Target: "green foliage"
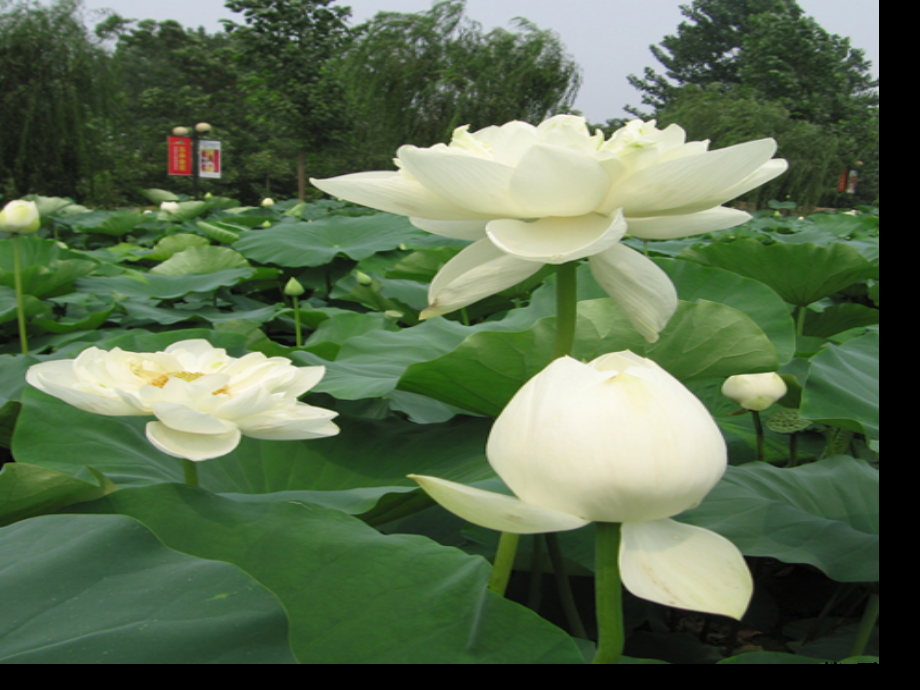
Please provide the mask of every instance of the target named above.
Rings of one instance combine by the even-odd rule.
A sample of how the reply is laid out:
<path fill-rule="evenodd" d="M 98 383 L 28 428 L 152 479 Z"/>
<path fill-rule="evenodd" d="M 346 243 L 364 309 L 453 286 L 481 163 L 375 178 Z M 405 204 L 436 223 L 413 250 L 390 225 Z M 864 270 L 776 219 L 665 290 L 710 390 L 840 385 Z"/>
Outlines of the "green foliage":
<path fill-rule="evenodd" d="M 449 0 L 435 3 L 430 11 L 409 14 L 385 12 L 355 29 L 355 38 L 338 63 L 349 101 L 357 145 L 364 152 L 367 167 L 389 166 L 394 151 L 404 143 L 426 146 L 448 140 L 454 127 L 470 125 L 472 130 L 517 119 L 535 123 L 569 108 L 581 82 L 580 70 L 553 32 L 541 29 L 524 19 L 516 19 L 515 32 L 499 28 L 484 34 L 481 25 L 465 17 L 465 0 Z"/>
<path fill-rule="evenodd" d="M 59 0 L 50 6 L 34 2 L 18 2 L 0 14 L 0 110 L 3 114 L 3 135 L 0 139 L 0 193 L 13 198 L 29 193 L 76 196 L 94 193 L 95 176 L 103 170 L 105 161 L 98 155 L 108 132 L 104 118 L 109 111 L 114 90 L 107 57 L 98 40 L 82 23 L 80 0 Z"/>
<path fill-rule="evenodd" d="M 820 205 L 843 206 L 855 203 L 871 203 L 878 197 L 878 162 L 879 82 L 870 76 L 870 65 L 862 51 L 852 48 L 848 39 L 827 33 L 792 0 L 749 0 L 741 3 L 722 0 L 697 0 L 681 10 L 690 21 L 681 24 L 676 35 L 670 35 L 651 50 L 666 69 L 664 76 L 648 68 L 644 80 L 631 75 L 630 82 L 644 93 L 643 103 L 654 107 L 660 122 L 681 124 L 693 139 L 710 139 L 720 147 L 762 137 L 774 137 L 779 143 L 779 155 L 790 161 L 790 172 L 745 198 L 757 207 L 772 199 L 794 199 L 806 208 Z M 836 192 L 841 172 L 856 168 L 860 175 L 857 198 Z"/>
<path fill-rule="evenodd" d="M 690 5 L 681 5 L 681 12 L 690 21 L 679 24 L 677 35 L 667 35 L 658 46 L 651 46 L 651 51 L 666 70 L 665 75 L 658 74 L 651 68 L 646 68 L 644 79 L 631 74 L 628 82 L 644 93 L 642 102 L 658 111 L 668 106 L 680 87 L 691 84 L 703 87 L 713 84 L 736 85 L 742 83 L 737 55 L 753 29 L 754 17 L 766 13 L 788 16 L 796 20 L 804 13 L 794 0 L 694 0 Z"/>

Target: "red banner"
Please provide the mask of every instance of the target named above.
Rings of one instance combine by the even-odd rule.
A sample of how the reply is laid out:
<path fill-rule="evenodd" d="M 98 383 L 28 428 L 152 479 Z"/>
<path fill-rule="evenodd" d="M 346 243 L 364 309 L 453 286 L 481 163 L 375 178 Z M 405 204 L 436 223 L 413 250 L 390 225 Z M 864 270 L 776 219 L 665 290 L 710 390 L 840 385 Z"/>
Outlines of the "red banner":
<path fill-rule="evenodd" d="M 168 163 L 168 175 L 192 175 L 192 142 L 190 138 L 186 137 L 182 137 L 168 136 L 168 148 L 169 152 Z"/>

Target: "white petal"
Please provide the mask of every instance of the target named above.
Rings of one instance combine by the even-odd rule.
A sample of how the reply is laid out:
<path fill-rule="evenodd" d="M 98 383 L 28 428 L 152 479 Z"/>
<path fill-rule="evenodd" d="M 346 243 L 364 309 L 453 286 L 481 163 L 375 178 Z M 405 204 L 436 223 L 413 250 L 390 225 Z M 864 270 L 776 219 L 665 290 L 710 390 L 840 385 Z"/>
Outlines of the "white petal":
<path fill-rule="evenodd" d="M 485 228 L 488 221 L 483 220 L 461 221 L 444 221 L 415 218 L 410 218 L 410 222 L 416 227 L 436 235 L 458 239 L 476 241 L 486 238 Z"/>
<path fill-rule="evenodd" d="M 774 179 L 788 170 L 789 164 L 785 159 L 773 159 L 767 162 L 752 174 L 735 185 L 724 191 L 720 194 L 718 203 L 722 204 L 762 185 Z"/>
<path fill-rule="evenodd" d="M 560 216 L 582 216 L 596 210 L 607 195 L 611 184 L 611 176 L 600 162 L 585 153 L 558 146 L 538 145 L 530 148 L 520 161 L 511 179 L 509 190 L 513 201 L 531 217 Z"/>
<path fill-rule="evenodd" d="M 658 366 L 621 354 L 601 358 L 587 365 L 568 357 L 558 358 L 520 389 L 493 425 L 485 450 L 490 464 L 521 501 L 600 522 L 638 522 L 667 518 L 697 506 L 724 474 L 728 455 L 721 432 L 704 405 L 678 381 Z"/>
<path fill-rule="evenodd" d="M 753 591 L 753 581 L 742 555 L 734 544 L 720 535 L 702 528 L 665 519 L 652 522 L 627 523 L 623 525 L 623 536 L 619 560 L 623 584 L 634 595 L 663 605 L 726 616 L 740 620 L 748 607 Z"/>
<path fill-rule="evenodd" d="M 601 286 L 621 307 L 634 325 L 647 341 L 656 342 L 661 332 L 676 311 L 679 301 L 675 287 L 668 276 L 648 258 L 626 246 L 619 244 L 590 258 L 590 264 L 593 276 Z"/>
<path fill-rule="evenodd" d="M 471 523 L 494 530 L 517 534 L 539 534 L 573 530 L 587 525 L 588 521 L 570 514 L 527 504 L 514 497 L 487 491 L 445 480 L 428 476 L 408 475 L 414 480 L 436 501 L 446 509 Z"/>
<path fill-rule="evenodd" d="M 721 205 L 725 192 L 735 188 L 769 161 L 776 149 L 776 142 L 771 139 L 764 139 L 704 153 L 700 155 L 684 157 L 651 166 L 638 172 L 616 187 L 604 204 L 614 208 L 623 208 L 627 218 L 690 213 Z"/>
<path fill-rule="evenodd" d="M 508 190 L 515 169 L 486 158 L 451 151 L 445 148 L 423 149 L 411 146 L 405 146 L 399 149 L 399 160 L 404 169 L 414 177 L 424 187 L 438 196 L 470 212 L 466 217 L 473 219 L 486 216 L 519 218 L 528 217 L 528 212 L 513 202 Z M 424 213 L 418 213 L 411 216 L 441 219 Z"/>
<path fill-rule="evenodd" d="M 146 416 L 150 413 L 122 399 L 114 389 L 107 389 L 95 384 L 78 380 L 73 371 L 73 360 L 56 360 L 33 365 L 28 371 L 26 377 L 27 383 L 47 394 L 55 397 L 79 409 L 96 414 L 108 416 Z"/>
<path fill-rule="evenodd" d="M 174 430 L 159 422 L 149 422 L 146 427 L 146 434 L 148 439 L 158 450 L 171 456 L 196 461 L 211 459 L 225 455 L 233 451 L 240 442 L 241 434 L 238 429 L 222 434 L 213 434 L 207 435 L 183 432 Z"/>
<path fill-rule="evenodd" d="M 467 247 L 444 266 L 432 282 L 429 292 L 429 307 L 420 315 L 424 319 L 448 313 L 469 305 L 481 299 L 511 287 L 528 278 L 542 268 L 542 264 L 523 260 L 507 254 L 486 239 Z"/>
<path fill-rule="evenodd" d="M 557 265 L 597 254 L 619 243 L 628 228 L 622 214 L 618 213 L 612 217 L 590 214 L 585 216 L 562 218 L 545 218 L 532 222 L 516 220 L 498 220 L 490 222 L 487 227 L 487 233 L 492 242 L 503 251 L 524 260 Z"/>
<path fill-rule="evenodd" d="M 727 229 L 744 223 L 751 219 L 751 215 L 745 212 L 720 206 L 716 208 L 696 213 L 685 215 L 627 219 L 629 227 L 629 234 L 645 240 L 674 239 Z"/>
<path fill-rule="evenodd" d="M 163 424 L 174 430 L 193 434 L 216 435 L 226 434 L 236 429 L 236 425 L 231 422 L 219 419 L 210 414 L 193 409 L 183 404 L 172 402 L 156 402 L 151 407 L 153 412 Z"/>
<path fill-rule="evenodd" d="M 398 215 L 445 220 L 489 219 L 493 216 L 478 214 L 468 209 L 464 209 L 439 196 L 419 183 L 397 172 L 375 171 L 347 175 L 320 180 L 310 179 L 313 185 L 332 196 Z"/>
<path fill-rule="evenodd" d="M 303 404 L 299 404 L 280 408 L 241 419 L 237 422 L 243 434 L 248 437 L 267 440 L 304 440 L 322 438 L 337 435 L 340 431 L 339 427 L 330 421 L 337 416 L 336 412 Z"/>

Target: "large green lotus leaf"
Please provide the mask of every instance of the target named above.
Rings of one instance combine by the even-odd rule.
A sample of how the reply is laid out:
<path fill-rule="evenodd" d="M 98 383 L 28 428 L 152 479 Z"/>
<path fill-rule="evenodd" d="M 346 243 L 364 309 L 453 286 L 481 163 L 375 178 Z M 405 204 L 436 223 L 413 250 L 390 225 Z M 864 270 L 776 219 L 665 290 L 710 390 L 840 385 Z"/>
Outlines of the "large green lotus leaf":
<path fill-rule="evenodd" d="M 865 462 L 848 457 L 838 456 L 793 469 L 781 469 L 765 463 L 751 463 L 737 467 L 729 467 L 725 476 L 699 507 L 679 515 L 678 520 L 714 530 L 733 541 L 745 555 L 771 557 L 786 563 L 803 563 L 813 565 L 835 580 L 842 582 L 873 582 L 879 580 L 879 472 Z"/>
<path fill-rule="evenodd" d="M 611 299 L 580 301 L 573 356 L 586 362 L 604 354 L 627 349 L 653 359 L 679 379 L 686 381 L 773 370 L 778 367 L 776 350 L 761 329 L 746 314 L 725 305 L 703 301 L 695 303 L 683 302 L 656 344 L 648 344 Z M 466 410 L 496 416 L 525 382 L 538 373 L 550 362 L 555 332 L 555 317 L 546 317 L 524 332 L 511 333 L 484 332 L 472 335 L 451 352 L 434 360 L 411 365 L 399 381 L 399 389 L 425 395 Z"/>
<path fill-rule="evenodd" d="M 262 494 L 285 491 L 313 491 L 336 492 L 373 487 L 416 486 L 405 475 L 412 473 L 430 473 L 460 482 L 475 481 L 493 475 L 483 455 L 490 422 L 484 419 L 463 417 L 441 424 L 419 425 L 395 419 L 381 421 L 340 417 L 335 420 L 342 430 L 336 437 L 306 441 L 263 441 L 245 438 L 234 453 L 198 464 L 201 486 L 217 493 Z M 95 468 L 120 487 L 143 486 L 160 482 L 183 481 L 181 462 L 156 450 L 146 439 L 145 426 L 153 417 L 107 417 L 85 412 L 29 387 L 23 392 L 23 405 L 13 440 L 13 454 L 20 461 L 92 482 L 92 476 L 85 468 Z"/>
<path fill-rule="evenodd" d="M 138 225 L 148 219 L 136 210 L 124 210 L 122 211 L 96 211 L 73 216 L 66 221 L 75 232 L 103 234 L 118 237 L 128 234 Z"/>
<path fill-rule="evenodd" d="M 57 515 L 34 518 L 0 529 L 0 587 L 4 593 L 3 614 L 0 618 L 0 664 L 296 664 L 288 644 L 287 619 L 280 603 L 270 592 L 232 564 L 177 553 L 163 545 L 149 530 L 135 520 L 119 515 Z"/>
<path fill-rule="evenodd" d="M 5 323 L 11 321 L 16 321 L 18 317 L 18 309 L 15 289 L 0 284 L 0 323 Z M 46 311 L 50 311 L 50 307 L 39 299 L 27 294 L 23 296 L 24 311 L 27 318 L 41 314 Z"/>
<path fill-rule="evenodd" d="M 158 219 L 177 223 L 184 223 L 204 214 L 211 208 L 211 203 L 204 201 L 198 201 L 193 200 L 178 202 L 178 210 L 174 212 L 161 209 L 158 214 Z"/>
<path fill-rule="evenodd" d="M 5 464 L 0 471 L 0 527 L 26 518 L 49 513 L 72 504 L 100 498 L 116 489 L 115 485 L 97 471 L 96 483 L 88 483 L 65 474 L 20 462 Z"/>
<path fill-rule="evenodd" d="M 789 303 L 800 306 L 805 306 L 836 293 L 858 282 L 871 278 L 878 279 L 879 268 L 868 260 L 854 247 L 841 243 L 828 245 L 781 243 L 766 245 L 754 239 L 742 239 L 732 242 L 715 242 L 699 249 L 686 250 L 679 256 L 702 264 L 723 268 L 757 280 L 771 287 Z"/>
<path fill-rule="evenodd" d="M 98 268 L 99 264 L 87 255 L 65 249 L 56 242 L 35 237 L 20 237 L 20 241 L 23 293 L 37 297 L 47 297 L 69 292 L 74 281 L 89 275 Z M 15 264 L 13 239 L 0 241 L 0 284 L 15 289 L 14 269 Z"/>
<path fill-rule="evenodd" d="M 67 315 L 57 320 L 40 318 L 33 319 L 32 323 L 45 331 L 53 333 L 71 333 L 79 331 L 92 331 L 103 325 L 113 313 L 115 306 L 113 302 L 95 304 L 88 307 L 75 306 L 70 309 Z"/>
<path fill-rule="evenodd" d="M 840 346 L 829 346 L 811 359 L 811 367 L 805 387 L 801 412 L 804 418 L 831 424 L 866 434 L 870 439 L 879 440 L 879 333 L 874 332 L 847 342 Z"/>
<path fill-rule="evenodd" d="M 26 386 L 25 375 L 29 367 L 43 361 L 34 355 L 17 355 L 0 355 L 0 406 L 4 406 L 7 402 L 20 400 L 23 390 Z"/>
<path fill-rule="evenodd" d="M 177 233 L 179 234 L 165 236 L 158 241 L 151 252 L 143 256 L 144 259 L 159 261 L 166 261 L 174 255 L 194 246 L 209 246 L 209 240 L 199 235 L 188 233 Z"/>
<path fill-rule="evenodd" d="M 368 257 L 378 252 L 396 249 L 401 244 L 409 242 L 425 233 L 412 226 L 406 218 L 383 213 L 368 216 L 352 217 L 333 215 L 306 223 L 280 224 L 268 229 L 247 232 L 233 247 L 250 259 L 265 264 L 289 267 L 313 267 L 330 263 L 336 256 L 343 255 L 357 261 Z"/>
<path fill-rule="evenodd" d="M 330 362 L 311 352 L 291 352 L 291 358 L 300 365 L 323 365 L 327 369 L 325 377 L 313 390 L 330 394 L 339 399 L 352 400 L 383 397 L 391 393 L 409 365 L 434 359 L 451 352 L 468 336 L 484 331 L 505 332 L 519 331 L 532 325 L 547 309 L 544 300 L 535 297 L 534 303 L 527 309 L 514 310 L 505 320 L 483 323 L 469 328 L 457 322 L 441 318 L 429 320 L 417 326 L 396 331 L 375 331 L 354 337 L 343 343 L 334 361 Z"/>
<path fill-rule="evenodd" d="M 669 259 L 654 259 L 655 263 L 667 273 L 675 285 L 682 300 L 691 301 L 705 300 L 727 305 L 745 313 L 759 326 L 770 339 L 776 349 L 780 362 L 785 363 L 791 360 L 795 353 L 795 326 L 787 305 L 775 291 L 761 282 L 727 270 L 703 266 L 694 262 Z"/>
<path fill-rule="evenodd" d="M 249 266 L 249 262 L 238 252 L 227 247 L 207 246 L 193 246 L 173 255 L 167 260 L 151 269 L 150 273 L 155 275 L 176 276 L 182 276 L 190 274 L 211 274 L 226 270 L 245 268 Z"/>
<path fill-rule="evenodd" d="M 255 502 L 234 500 L 180 485 L 171 484 L 119 491 L 94 503 L 77 506 L 81 512 L 117 512 L 139 520 L 170 548 L 201 558 L 233 563 L 278 596 L 290 619 L 290 643 L 298 662 L 307 664 L 366 663 L 383 664 L 510 663 L 583 663 L 582 655 L 570 636 L 527 609 L 485 589 L 491 570 L 486 560 L 414 535 L 383 535 L 343 512 L 285 498 Z"/>
<path fill-rule="evenodd" d="M 135 274 L 107 277 L 97 276 L 80 279 L 76 284 L 76 289 L 97 294 L 120 294 L 128 297 L 140 299 L 176 299 L 195 292 L 209 292 L 220 287 L 236 285 L 252 277 L 256 270 L 252 268 L 233 268 L 207 274 L 194 274 L 174 276 L 168 275 Z"/>
<path fill-rule="evenodd" d="M 855 303 L 844 303 L 832 305 L 820 313 L 812 311 L 807 312 L 804 332 L 805 336 L 824 338 L 830 338 L 845 331 L 879 325 L 879 309 Z"/>
<path fill-rule="evenodd" d="M 152 188 L 142 190 L 141 193 L 154 204 L 160 204 L 165 201 L 179 201 L 180 197 L 171 191 Z"/>

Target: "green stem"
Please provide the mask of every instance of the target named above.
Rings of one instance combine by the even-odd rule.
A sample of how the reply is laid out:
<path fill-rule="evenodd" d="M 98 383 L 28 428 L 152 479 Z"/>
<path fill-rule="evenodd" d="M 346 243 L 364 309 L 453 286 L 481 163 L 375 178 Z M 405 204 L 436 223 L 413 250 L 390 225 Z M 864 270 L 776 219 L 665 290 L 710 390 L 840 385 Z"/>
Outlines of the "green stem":
<path fill-rule="evenodd" d="M 519 534 L 502 533 L 495 559 L 488 589 L 504 597 L 508 586 L 513 568 L 518 545 L 520 538 Z"/>
<path fill-rule="evenodd" d="M 557 270 L 557 312 L 556 335 L 553 350 L 553 360 L 571 354 L 574 346 L 577 317 L 577 275 L 578 261 L 560 265 Z"/>
<path fill-rule="evenodd" d="M 871 594 L 860 623 L 856 638 L 850 651 L 850 657 L 863 656 L 871 635 L 879 616 L 879 594 Z"/>
<path fill-rule="evenodd" d="M 617 664 L 622 656 L 625 642 L 622 609 L 622 588 L 618 561 L 621 539 L 621 523 L 597 523 L 596 550 L 596 601 L 598 632 L 598 648 L 593 664 Z"/>
<path fill-rule="evenodd" d="M 542 600 L 543 548 L 545 540 L 543 534 L 537 534 L 533 536 L 533 549 L 530 567 L 531 576 L 531 580 L 527 603 L 527 607 L 538 614 Z"/>
<path fill-rule="evenodd" d="M 21 268 L 20 237 L 17 233 L 12 235 L 14 254 L 14 281 L 17 303 L 18 324 L 22 354 L 29 354 L 24 304 L 24 296 L 22 286 Z"/>
<path fill-rule="evenodd" d="M 798 433 L 793 433 L 790 436 L 789 448 L 790 446 L 790 458 L 788 466 L 789 468 L 793 468 L 797 467 L 799 462 L 798 447 Z"/>
<path fill-rule="evenodd" d="M 588 636 L 578 612 L 574 597 L 566 570 L 557 532 L 545 535 L 547 546 L 554 572 L 557 587 L 562 607 L 569 625 L 569 629 L 574 637 L 587 640 Z"/>
<path fill-rule="evenodd" d="M 556 333 L 552 357 L 554 359 L 571 354 L 574 344 L 577 319 L 577 275 L 578 261 L 560 265 L 557 270 L 557 314 Z M 492 579 L 489 585 L 489 589 L 503 595 L 507 586 L 520 538 L 519 535 L 503 533 L 500 542 L 493 569 Z"/>
<path fill-rule="evenodd" d="M 765 433 L 760 413 L 756 410 L 752 412 L 757 438 L 757 460 L 762 462 L 765 461 Z"/>
<path fill-rule="evenodd" d="M 807 307 L 801 306 L 798 309 L 796 323 L 796 335 L 800 337 L 804 335 L 804 331 L 807 313 Z"/>
<path fill-rule="evenodd" d="M 303 346 L 302 331 L 299 306 L 299 298 L 293 295 L 292 299 L 293 303 L 295 327 L 295 343 L 297 348 L 301 348 Z"/>
<path fill-rule="evenodd" d="M 197 466 L 195 462 L 183 458 L 183 467 L 185 482 L 188 486 L 196 487 L 200 487 Z"/>

